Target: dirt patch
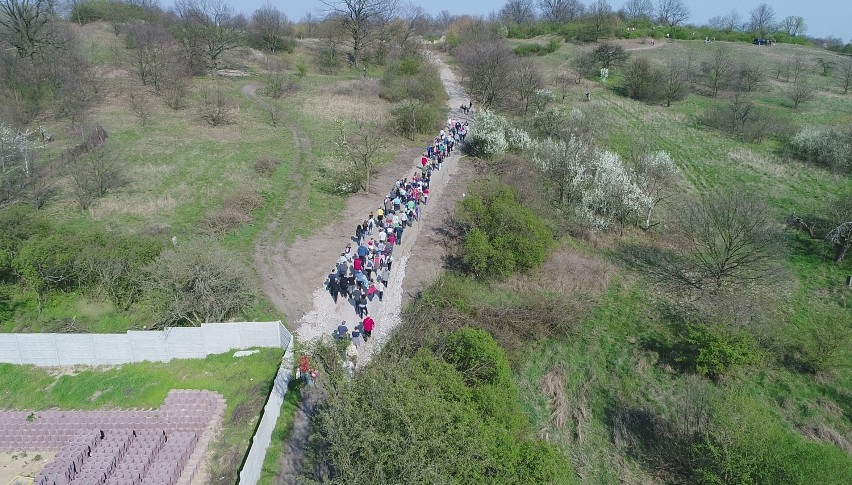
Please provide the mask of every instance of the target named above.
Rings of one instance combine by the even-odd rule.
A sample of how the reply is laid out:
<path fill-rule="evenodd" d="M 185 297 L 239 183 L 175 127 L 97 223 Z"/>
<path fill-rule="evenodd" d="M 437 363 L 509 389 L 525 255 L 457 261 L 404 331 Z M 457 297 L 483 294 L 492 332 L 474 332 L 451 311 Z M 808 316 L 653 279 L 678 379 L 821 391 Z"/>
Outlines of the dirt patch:
<path fill-rule="evenodd" d="M 32 452 L 4 453 L 0 452 L 0 484 L 6 485 L 19 483 L 13 480 L 17 477 L 35 478 L 44 466 L 48 463 L 53 460 L 55 453 L 51 452 Z M 21 484 L 28 484 L 32 482 L 21 480 Z"/>

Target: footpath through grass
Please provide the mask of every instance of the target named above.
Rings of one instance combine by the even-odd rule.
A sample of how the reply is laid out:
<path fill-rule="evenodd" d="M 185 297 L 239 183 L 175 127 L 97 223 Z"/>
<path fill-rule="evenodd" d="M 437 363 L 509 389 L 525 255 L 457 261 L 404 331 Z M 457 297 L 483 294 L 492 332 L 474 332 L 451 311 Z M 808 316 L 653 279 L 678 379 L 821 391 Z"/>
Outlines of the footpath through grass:
<path fill-rule="evenodd" d="M 218 392 L 224 396 L 227 405 L 220 434 L 212 444 L 209 454 L 210 476 L 223 477 L 215 483 L 234 483 L 239 466 L 246 451 L 282 356 L 281 349 L 261 349 L 258 353 L 240 358 L 232 358 L 232 352 L 210 356 L 204 359 L 175 360 L 168 363 L 137 363 L 108 368 L 88 368 L 80 372 L 56 375 L 50 370 L 35 367 L 0 364 L 0 408 L 36 410 L 53 409 L 69 409 L 92 410 L 96 409 L 159 408 L 171 389 L 200 389 Z"/>

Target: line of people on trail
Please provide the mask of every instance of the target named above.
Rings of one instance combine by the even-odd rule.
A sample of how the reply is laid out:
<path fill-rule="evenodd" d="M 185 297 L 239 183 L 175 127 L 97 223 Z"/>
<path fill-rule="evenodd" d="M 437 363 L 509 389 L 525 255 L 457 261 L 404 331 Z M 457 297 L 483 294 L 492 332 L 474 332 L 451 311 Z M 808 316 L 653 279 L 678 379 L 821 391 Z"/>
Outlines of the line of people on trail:
<path fill-rule="evenodd" d="M 333 334 L 336 339 L 349 339 L 345 364 L 348 370 L 354 371 L 354 363 L 361 348 L 371 337 L 376 323 L 370 315 L 369 303 L 376 300 L 382 301 L 389 282 L 390 272 L 394 262 L 394 248 L 401 244 L 406 228 L 412 227 L 414 222 L 420 220 L 422 208 L 429 200 L 429 186 L 434 171 L 441 170 L 444 161 L 467 135 L 468 124 L 448 118 L 446 127 L 440 131 L 434 141 L 430 141 L 422 155 L 418 167 L 411 177 L 397 180 L 379 207 L 370 213 L 355 229 L 352 241 L 344 247 L 334 266 L 327 275 L 324 285 L 336 305 L 342 300 L 352 305 L 359 322 L 350 332 L 346 320 L 342 321 Z"/>

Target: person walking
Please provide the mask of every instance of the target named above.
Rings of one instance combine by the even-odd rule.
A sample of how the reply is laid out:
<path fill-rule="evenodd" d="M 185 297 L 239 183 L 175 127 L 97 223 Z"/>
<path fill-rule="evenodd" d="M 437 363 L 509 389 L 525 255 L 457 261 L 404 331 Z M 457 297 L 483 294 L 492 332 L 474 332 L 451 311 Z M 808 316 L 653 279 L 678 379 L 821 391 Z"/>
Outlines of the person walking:
<path fill-rule="evenodd" d="M 338 301 L 339 287 L 338 282 L 339 276 L 338 272 L 336 268 L 332 268 L 328 276 L 327 288 L 335 303 Z"/>
<path fill-rule="evenodd" d="M 374 286 L 376 292 L 375 292 L 378 297 L 379 301 L 382 301 L 385 288 L 385 286 L 382 280 L 378 279 L 377 280 Z"/>
<path fill-rule="evenodd" d="M 362 325 L 361 325 L 363 332 L 363 338 L 366 343 L 370 337 L 371 338 L 375 323 L 371 316 L 367 315 L 362 321 Z"/>
<path fill-rule="evenodd" d="M 364 316 L 368 315 L 368 308 L 367 310 L 368 301 L 366 296 L 362 291 L 362 295 L 358 303 L 358 314 L 359 318 L 363 318 Z"/>

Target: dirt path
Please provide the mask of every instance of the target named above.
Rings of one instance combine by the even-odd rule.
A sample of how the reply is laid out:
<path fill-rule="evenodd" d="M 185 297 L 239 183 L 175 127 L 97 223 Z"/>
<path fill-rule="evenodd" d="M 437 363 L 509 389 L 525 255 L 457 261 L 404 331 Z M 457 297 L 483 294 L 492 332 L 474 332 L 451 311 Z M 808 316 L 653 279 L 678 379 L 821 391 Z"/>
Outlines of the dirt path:
<path fill-rule="evenodd" d="M 260 278 L 263 291 L 278 310 L 288 315 L 291 310 L 283 282 L 293 281 L 292 267 L 282 264 L 286 250 L 285 243 L 290 236 L 291 226 L 288 222 L 299 214 L 304 214 L 308 207 L 310 188 L 309 180 L 312 169 L 313 158 L 310 138 L 297 126 L 288 123 L 287 127 L 293 136 L 295 147 L 294 159 L 288 184 L 288 192 L 294 195 L 288 198 L 285 204 L 256 240 L 253 261 Z M 252 83 L 243 87 L 242 91 L 244 95 L 265 109 L 276 111 L 280 120 L 282 116 L 278 109 L 257 96 L 258 83 Z"/>
<path fill-rule="evenodd" d="M 281 252 L 272 252 L 272 273 L 285 278 L 272 287 L 282 287 L 283 298 L 269 298 L 283 303 L 289 326 L 302 342 L 331 334 L 342 320 L 352 329 L 358 322 L 354 307 L 341 297 L 336 305 L 322 286 L 325 277 L 354 232 L 355 225 L 363 221 L 369 212 L 378 208 L 387 192 L 397 179 L 411 176 L 417 168 L 421 149 L 406 149 L 377 175 L 373 182 L 374 193 L 353 195 L 348 201 L 345 210 L 336 221 L 323 225 L 312 237 L 298 238 Z M 363 367 L 387 339 L 395 326 L 399 324 L 403 304 L 441 273 L 448 253 L 444 229 L 452 209 L 463 193 L 473 171 L 465 164 L 456 150 L 445 162 L 442 170 L 434 172 L 430 185 L 430 201 L 423 208 L 420 221 L 404 232 L 402 243 L 394 251 L 394 262 L 383 301 L 374 300 L 367 306 L 376 323 L 373 338 L 362 348 L 357 366 Z M 307 389 L 302 404 L 296 412 L 293 431 L 282 456 L 276 484 L 295 484 L 304 461 L 305 447 L 310 430 L 310 418 L 315 402 Z M 457 108 L 468 101 L 466 94 L 447 65 L 436 58 L 435 62 L 441 67 L 441 78 L 449 97 L 449 116 L 455 119 L 471 120 Z M 287 275 L 300 275 L 289 279 Z"/>

